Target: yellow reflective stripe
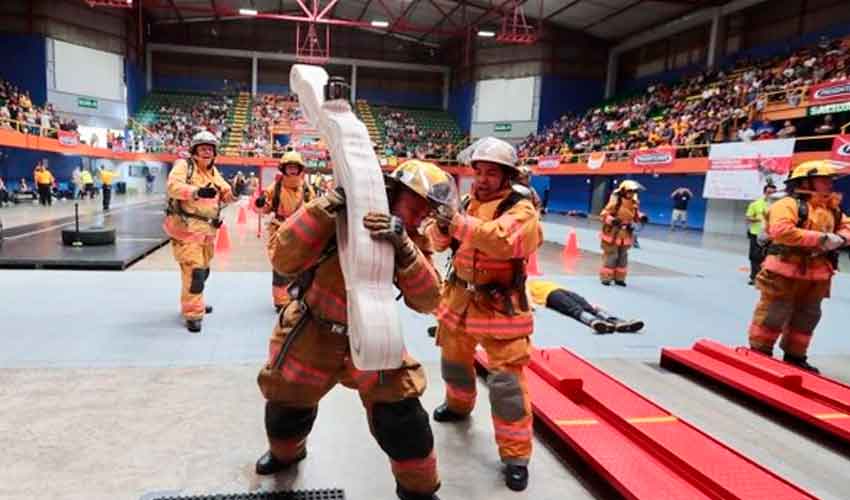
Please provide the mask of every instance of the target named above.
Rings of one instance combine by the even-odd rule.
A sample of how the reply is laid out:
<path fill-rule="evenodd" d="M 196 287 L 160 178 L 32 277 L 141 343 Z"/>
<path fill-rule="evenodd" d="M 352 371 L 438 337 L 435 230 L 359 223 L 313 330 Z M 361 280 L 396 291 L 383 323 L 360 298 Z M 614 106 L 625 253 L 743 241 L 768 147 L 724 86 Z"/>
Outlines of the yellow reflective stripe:
<path fill-rule="evenodd" d="M 555 423 L 559 426 L 573 426 L 592 425 L 600 423 L 595 419 L 572 419 L 570 420 L 556 420 Z"/>
<path fill-rule="evenodd" d="M 634 424 L 643 423 L 665 423 L 674 422 L 678 421 L 678 418 L 672 415 L 665 415 L 667 416 L 645 417 L 631 418 L 627 419 L 626 418 L 627 422 Z"/>
<path fill-rule="evenodd" d="M 823 420 L 846 419 L 850 418 L 850 414 L 840 413 L 829 413 L 825 414 L 815 414 L 816 418 Z"/>

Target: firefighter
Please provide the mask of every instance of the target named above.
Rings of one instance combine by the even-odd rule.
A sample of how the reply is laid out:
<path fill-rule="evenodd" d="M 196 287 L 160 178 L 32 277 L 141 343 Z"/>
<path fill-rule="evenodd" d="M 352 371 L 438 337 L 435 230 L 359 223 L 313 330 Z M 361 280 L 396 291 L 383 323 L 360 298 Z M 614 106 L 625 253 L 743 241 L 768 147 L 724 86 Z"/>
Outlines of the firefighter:
<path fill-rule="evenodd" d="M 338 383 L 358 391 L 365 408 L 372 434 L 388 456 L 397 484 L 397 496 L 404 500 L 435 500 L 439 483 L 432 434 L 427 415 L 419 400 L 426 387 L 425 373 L 418 361 L 406 354 L 400 369 L 379 371 L 360 371 L 352 365 L 346 322 L 346 288 L 336 247 L 336 221 L 345 203 L 345 194 L 338 188 L 307 204 L 285 220 L 273 238 L 272 263 L 277 272 L 292 279 L 292 300 L 282 312 L 270 340 L 268 361 L 258 375 L 258 383 L 266 400 L 265 421 L 270 448 L 256 463 L 256 472 L 261 475 L 277 473 L 306 458 L 306 438 L 314 424 L 320 399 Z M 451 177 L 433 164 L 412 159 L 388 175 L 387 186 L 391 214 L 368 213 L 362 222 L 373 238 L 391 242 L 395 248 L 395 281 L 409 307 L 423 313 L 432 313 L 439 301 L 440 278 L 432 263 L 429 239 L 417 233 L 420 224 L 435 207 L 444 206 L 454 209 L 458 203 L 455 185 Z"/>
<path fill-rule="evenodd" d="M 771 206 L 766 217 L 766 232 L 770 241 L 767 248 L 767 256 L 756 279 L 756 286 L 761 292 L 760 300 L 756 306 L 749 332 L 749 343 L 752 349 L 771 355 L 777 339 L 781 336 L 780 346 L 784 353 L 784 361 L 815 373 L 820 372 L 807 361 L 807 351 L 814 331 L 821 317 L 821 301 L 830 295 L 831 280 L 837 269 L 838 250 L 846 246 L 850 235 L 850 219 L 840 211 L 841 195 L 833 191 L 833 183 L 837 175 L 836 171 L 827 161 L 808 161 L 793 169 L 786 181 L 786 196 Z"/>
<path fill-rule="evenodd" d="M 270 260 L 273 249 L 274 234 L 285 219 L 290 216 L 304 203 L 312 200 L 313 196 L 312 191 L 304 179 L 305 164 L 299 152 L 291 151 L 284 154 L 279 165 L 280 175 L 273 184 L 266 189 L 255 201 L 255 205 L 262 214 L 272 213 L 273 217 L 267 224 L 268 243 L 267 250 Z M 289 296 L 287 290 L 288 280 L 282 275 L 272 270 L 272 295 L 275 308 L 279 313 L 289 302 Z"/>
<path fill-rule="evenodd" d="M 452 271 L 447 278 L 436 314 L 438 322 L 436 341 L 442 351 L 441 369 L 446 388 L 445 402 L 435 409 L 433 416 L 438 423 L 465 420 L 473 409 L 476 398 L 474 355 L 477 344 L 481 344 L 489 357 L 490 373 L 487 380 L 495 435 L 504 469 L 506 486 L 519 492 L 527 487 L 528 465 L 532 449 L 532 415 L 523 368 L 529 363 L 533 319 L 525 291 L 525 261 L 542 244 L 542 232 L 537 211 L 529 197 L 528 189 L 521 186 L 515 191 L 513 183 L 518 175 L 516 151 L 509 143 L 488 136 L 472 145 L 469 160 L 476 174 L 470 195 L 464 198 L 466 213 L 444 209 L 425 229 L 438 252 L 452 247 Z"/>
<path fill-rule="evenodd" d="M 220 217 L 223 206 L 234 201 L 232 190 L 215 167 L 218 144 L 216 137 L 208 131 L 201 131 L 193 137 L 190 147 L 190 156 L 189 160 L 178 159 L 169 173 L 167 184 L 168 205 L 163 228 L 170 237 L 174 256 L 180 267 L 182 279 L 181 298 L 181 309 L 188 332 L 200 333 L 204 314 L 212 313 L 212 306 L 204 304 L 203 291 L 210 272 L 209 267 L 213 256 L 216 233 L 222 222 Z"/>
<path fill-rule="evenodd" d="M 628 263 L 628 251 L 635 241 L 635 226 L 638 222 L 646 224 L 649 218 L 640 212 L 637 196 L 638 191 L 644 190 L 643 186 L 632 180 L 625 180 L 616 188 L 600 216 L 603 225 L 600 235 L 602 252 L 602 265 L 600 269 L 600 280 L 603 285 L 610 286 L 612 281 L 617 285 L 625 287 Z"/>
<path fill-rule="evenodd" d="M 559 312 L 574 319 L 579 322 L 588 326 L 597 334 L 624 333 L 636 333 L 643 329 L 644 322 L 639 320 L 625 320 L 613 315 L 599 306 L 590 304 L 584 297 L 577 293 L 566 289 L 554 282 L 541 280 L 530 280 L 527 285 L 531 301 L 535 304 L 540 305 Z"/>

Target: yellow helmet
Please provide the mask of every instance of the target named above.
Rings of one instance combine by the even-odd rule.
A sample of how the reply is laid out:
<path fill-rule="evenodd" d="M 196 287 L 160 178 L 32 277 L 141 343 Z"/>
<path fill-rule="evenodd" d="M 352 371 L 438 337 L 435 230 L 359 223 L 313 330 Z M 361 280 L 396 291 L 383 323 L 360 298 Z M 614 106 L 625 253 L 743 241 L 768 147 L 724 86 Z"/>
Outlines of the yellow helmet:
<path fill-rule="evenodd" d="M 632 180 L 623 180 L 614 191 L 614 193 L 619 193 L 623 191 L 631 191 L 636 192 L 645 190 L 644 186 L 636 181 Z"/>
<path fill-rule="evenodd" d="M 833 165 L 828 161 L 824 160 L 815 160 L 801 163 L 790 172 L 789 177 L 785 180 L 786 184 L 800 181 L 807 178 L 820 177 L 838 177 L 839 173 Z"/>
<path fill-rule="evenodd" d="M 295 151 L 289 151 L 284 154 L 279 163 L 279 167 L 282 168 L 288 164 L 294 164 L 299 165 L 302 169 L 305 168 L 305 164 L 301 155 L 301 154 Z"/>
<path fill-rule="evenodd" d="M 459 203 L 456 185 L 453 178 L 447 173 L 435 164 L 421 160 L 413 159 L 405 162 L 393 170 L 387 177 L 390 183 L 397 183 L 405 186 L 434 205 L 447 205 L 457 210 Z"/>

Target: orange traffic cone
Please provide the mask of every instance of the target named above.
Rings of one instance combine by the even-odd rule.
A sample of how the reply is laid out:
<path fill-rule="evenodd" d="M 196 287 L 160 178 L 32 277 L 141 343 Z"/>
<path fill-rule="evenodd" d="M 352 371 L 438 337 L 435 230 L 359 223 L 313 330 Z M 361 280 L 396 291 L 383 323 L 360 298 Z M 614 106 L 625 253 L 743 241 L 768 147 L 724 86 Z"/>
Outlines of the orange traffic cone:
<path fill-rule="evenodd" d="M 526 271 L 528 276 L 541 276 L 542 274 L 539 269 L 538 266 L 537 252 L 533 252 L 529 258 Z"/>
<path fill-rule="evenodd" d="M 247 214 L 244 206 L 240 206 L 237 218 L 237 224 L 246 224 L 247 222 Z"/>
<path fill-rule="evenodd" d="M 230 240 L 229 234 L 227 229 L 226 224 L 222 223 L 222 225 L 218 228 L 216 244 L 216 252 L 225 252 L 229 251 L 231 245 Z"/>
<path fill-rule="evenodd" d="M 580 253 L 577 242 L 577 235 L 575 229 L 571 229 L 567 242 L 562 253 L 563 258 L 570 257 L 578 257 Z"/>

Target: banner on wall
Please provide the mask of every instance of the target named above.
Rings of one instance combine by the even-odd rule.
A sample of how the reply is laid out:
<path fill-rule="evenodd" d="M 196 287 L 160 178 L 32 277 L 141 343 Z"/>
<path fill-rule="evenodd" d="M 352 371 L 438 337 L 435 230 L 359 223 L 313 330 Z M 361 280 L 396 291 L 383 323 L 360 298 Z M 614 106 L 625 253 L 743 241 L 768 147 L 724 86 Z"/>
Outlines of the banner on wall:
<path fill-rule="evenodd" d="M 60 130 L 57 133 L 57 137 L 60 144 L 64 146 L 72 147 L 77 146 L 80 144 L 78 135 L 75 132 Z"/>
<path fill-rule="evenodd" d="M 558 168 L 561 162 L 561 158 L 560 155 L 554 155 L 550 156 L 539 156 L 537 163 L 538 168 L 543 169 L 547 169 Z"/>
<path fill-rule="evenodd" d="M 791 167 L 795 142 L 793 138 L 761 141 L 712 144 L 709 151 L 709 170 L 706 175 L 703 197 L 715 199 L 744 200 L 753 200 L 762 195 L 764 185 L 768 182 L 781 186 Z"/>
<path fill-rule="evenodd" d="M 809 100 L 811 104 L 819 104 L 837 102 L 850 101 L 850 79 L 846 79 L 833 82 L 829 82 L 811 86 L 809 89 Z"/>
<path fill-rule="evenodd" d="M 606 158 L 606 152 L 594 152 L 589 155 L 587 162 L 588 168 L 592 170 L 596 170 L 602 167 L 605 162 Z"/>
<path fill-rule="evenodd" d="M 636 151 L 632 154 L 631 159 L 632 165 L 639 168 L 648 167 L 659 167 L 672 165 L 675 159 L 675 151 L 671 148 L 655 148 L 653 149 L 649 149 Z"/>
<path fill-rule="evenodd" d="M 832 148 L 831 158 L 833 161 L 841 163 L 845 165 L 850 165 L 850 134 L 843 134 L 835 137 Z"/>

